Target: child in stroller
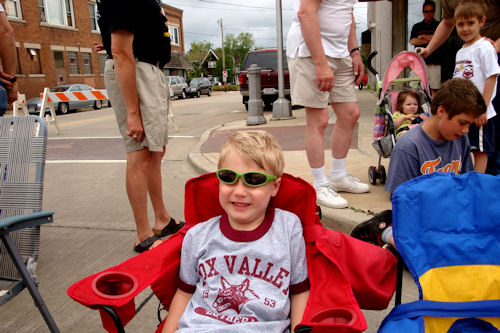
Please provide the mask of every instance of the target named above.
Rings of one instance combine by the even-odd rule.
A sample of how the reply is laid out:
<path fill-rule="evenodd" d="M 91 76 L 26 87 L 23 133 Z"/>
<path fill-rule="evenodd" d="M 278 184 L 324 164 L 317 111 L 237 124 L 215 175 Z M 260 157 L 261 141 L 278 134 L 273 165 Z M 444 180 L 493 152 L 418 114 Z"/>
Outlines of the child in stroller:
<path fill-rule="evenodd" d="M 396 129 L 396 138 L 399 139 L 401 135 L 408 131 L 411 128 L 419 124 L 427 118 L 428 118 L 426 114 L 422 113 L 422 109 L 419 104 L 420 97 L 417 93 L 411 90 L 404 90 L 398 94 L 397 105 L 397 111 L 393 113 L 394 126 Z"/>
<path fill-rule="evenodd" d="M 404 51 L 395 56 L 390 62 L 387 67 L 383 81 L 380 80 L 378 73 L 371 65 L 371 61 L 378 51 L 374 51 L 368 56 L 367 63 L 367 68 L 375 75 L 377 82 L 377 89 L 379 98 L 377 104 L 378 106 L 375 111 L 375 121 L 373 135 L 374 142 L 372 144 L 379 155 L 378 167 L 370 166 L 368 172 L 369 180 L 371 184 L 375 185 L 378 178 L 381 184 L 385 184 L 386 178 L 386 173 L 385 168 L 381 163 L 381 157 L 385 158 L 390 157 L 392 149 L 396 143 L 397 127 L 394 117 L 398 99 L 398 95 L 403 91 L 391 88 L 395 86 L 405 85 L 405 91 L 411 90 L 415 93 L 414 97 L 419 104 L 420 114 L 428 115 L 430 110 L 430 93 L 425 62 L 422 57 L 413 52 Z M 398 78 L 399 74 L 407 67 L 410 68 L 415 76 L 404 78 Z M 398 107 L 397 110 L 402 111 L 402 108 Z M 419 116 L 423 119 L 426 116 Z"/>

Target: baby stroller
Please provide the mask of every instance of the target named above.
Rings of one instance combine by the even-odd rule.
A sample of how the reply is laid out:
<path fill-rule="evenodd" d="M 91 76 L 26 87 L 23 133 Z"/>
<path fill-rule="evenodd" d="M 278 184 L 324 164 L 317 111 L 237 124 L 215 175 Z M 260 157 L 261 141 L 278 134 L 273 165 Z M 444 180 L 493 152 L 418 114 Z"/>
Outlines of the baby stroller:
<path fill-rule="evenodd" d="M 430 91 L 428 82 L 426 65 L 422 57 L 416 53 L 412 52 L 404 51 L 395 56 L 388 64 L 383 82 L 381 82 L 378 73 L 371 65 L 371 61 L 378 51 L 374 51 L 367 57 L 367 67 L 376 76 L 378 97 L 377 105 L 378 107 L 375 111 L 375 119 L 373 135 L 373 146 L 379 155 L 378 166 L 370 166 L 368 172 L 369 180 L 371 184 L 375 185 L 378 178 L 381 184 L 385 184 L 386 178 L 386 172 L 385 168 L 381 163 L 381 157 L 385 158 L 389 157 L 396 142 L 396 133 L 394 125 L 393 114 L 396 111 L 398 94 L 401 90 L 391 89 L 395 85 L 410 87 L 420 96 L 420 108 L 422 113 L 430 115 Z M 405 78 L 397 78 L 406 67 L 410 68 L 416 76 Z"/>
<path fill-rule="evenodd" d="M 298 215 L 302 222 L 305 240 L 310 284 L 310 297 L 302 321 L 295 332 L 329 332 L 352 333 L 361 332 L 367 328 L 365 320 L 360 308 L 373 310 L 386 308 L 394 292 L 396 281 L 396 258 L 388 251 L 348 236 L 337 231 L 327 229 L 320 223 L 320 212 L 316 203 L 315 192 L 310 184 L 299 178 L 284 173 L 278 195 L 272 199 L 270 206 L 288 210 Z M 67 292 L 70 297 L 87 307 L 100 310 L 104 328 L 109 332 L 125 332 L 124 327 L 136 314 L 134 298 L 149 285 L 167 311 L 177 286 L 182 241 L 187 230 L 197 223 L 205 221 L 223 212 L 218 200 L 218 180 L 213 172 L 190 180 L 186 183 L 185 198 L 185 211 L 186 225 L 177 233 L 157 247 L 132 258 L 120 264 L 85 278 L 69 287 Z M 160 323 L 157 332 L 161 331 L 162 325 Z"/>
<path fill-rule="evenodd" d="M 500 186 L 500 177 L 473 172 L 460 175 L 449 173 L 434 172 L 408 181 L 396 189 L 392 198 L 393 208 L 393 232 L 395 244 L 401 257 L 415 280 L 419 293 L 419 300 L 413 302 L 397 305 L 383 321 L 378 333 L 403 332 L 407 333 L 444 332 L 450 333 L 467 332 L 483 332 L 500 333 L 500 244 L 498 231 L 500 227 L 498 197 Z"/>

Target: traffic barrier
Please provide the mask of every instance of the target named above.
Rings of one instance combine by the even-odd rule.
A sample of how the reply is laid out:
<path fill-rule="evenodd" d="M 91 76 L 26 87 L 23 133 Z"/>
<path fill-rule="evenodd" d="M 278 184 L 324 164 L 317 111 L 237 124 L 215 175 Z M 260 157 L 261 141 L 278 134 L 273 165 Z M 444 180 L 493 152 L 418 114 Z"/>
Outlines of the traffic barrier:
<path fill-rule="evenodd" d="M 51 94 L 49 88 L 44 88 L 44 90 L 43 94 L 40 94 L 42 102 L 41 103 L 40 112 L 39 116 L 42 118 L 45 118 L 48 125 L 54 125 L 56 129 L 56 135 L 59 135 L 60 133 L 59 127 L 57 121 L 55 109 L 53 105 L 52 100 L 49 101 L 49 95 Z M 50 111 L 50 117 L 49 114 L 45 115 L 45 111 L 46 107 L 48 107 Z"/>
<path fill-rule="evenodd" d="M 96 100 L 109 100 L 109 98 L 106 90 L 105 89 L 101 90 L 78 91 L 72 92 L 48 92 L 47 97 L 49 102 L 68 102 L 73 101 Z M 44 89 L 44 93 L 39 95 L 42 99 L 45 93 Z"/>
<path fill-rule="evenodd" d="M 20 94 L 18 91 L 18 98 L 13 104 L 13 116 L 17 116 L 28 115 L 28 110 L 26 106 L 26 101 L 25 94 Z"/>

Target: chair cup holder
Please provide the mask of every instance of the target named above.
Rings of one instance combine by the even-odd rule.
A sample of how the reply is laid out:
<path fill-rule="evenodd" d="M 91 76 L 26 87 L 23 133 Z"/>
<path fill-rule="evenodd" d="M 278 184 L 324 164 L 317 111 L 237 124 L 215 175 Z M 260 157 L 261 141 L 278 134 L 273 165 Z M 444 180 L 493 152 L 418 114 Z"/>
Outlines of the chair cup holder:
<path fill-rule="evenodd" d="M 136 291 L 138 287 L 138 282 L 137 278 L 130 274 L 125 272 L 113 271 L 108 271 L 100 274 L 95 277 L 92 282 L 92 289 L 95 294 L 100 297 L 111 300 L 117 300 L 128 297 Z M 134 298 L 131 298 L 127 303 L 121 306 L 112 306 L 123 326 L 127 324 L 134 316 L 136 312 Z M 116 332 L 117 329 L 111 316 L 103 309 L 99 308 L 99 311 L 102 319 L 103 327 L 109 332 Z"/>
<path fill-rule="evenodd" d="M 100 297 L 108 299 L 119 299 L 128 297 L 136 291 L 138 287 L 138 282 L 136 278 L 132 275 L 128 273 L 124 272 L 114 271 L 108 271 L 100 274 L 93 279 L 92 284 L 92 289 L 94 293 Z"/>
<path fill-rule="evenodd" d="M 311 317 L 310 321 L 323 324 L 341 324 L 351 326 L 356 322 L 357 316 L 355 312 L 348 309 L 335 308 L 331 309 L 324 310 L 318 313 Z"/>

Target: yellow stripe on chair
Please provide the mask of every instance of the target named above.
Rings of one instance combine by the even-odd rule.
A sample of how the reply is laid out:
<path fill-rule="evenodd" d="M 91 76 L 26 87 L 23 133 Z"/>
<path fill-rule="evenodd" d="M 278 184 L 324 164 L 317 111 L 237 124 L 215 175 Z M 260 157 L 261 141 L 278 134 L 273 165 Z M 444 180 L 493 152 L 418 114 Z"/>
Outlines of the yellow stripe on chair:
<path fill-rule="evenodd" d="M 500 266 L 496 265 L 463 265 L 461 266 L 449 266 L 431 269 L 422 275 L 419 279 L 421 285 L 424 300 L 428 300 L 450 302 L 459 302 L 500 299 Z"/>
<path fill-rule="evenodd" d="M 500 266 L 496 265 L 463 265 L 459 266 L 450 266 L 435 268 L 428 271 L 422 275 L 419 279 L 422 289 L 424 300 L 428 300 L 448 302 L 462 302 L 500 299 Z M 425 317 L 425 324 L 426 332 L 447 332 L 451 326 L 458 318 L 445 318 Z M 479 318 L 489 322 L 500 330 L 500 318 Z"/>
<path fill-rule="evenodd" d="M 425 333 L 444 333 L 448 331 L 455 321 L 462 318 L 458 318 L 430 317 L 424 316 L 425 328 Z M 500 329 L 500 318 L 478 318 L 490 323 L 498 329 Z"/>

